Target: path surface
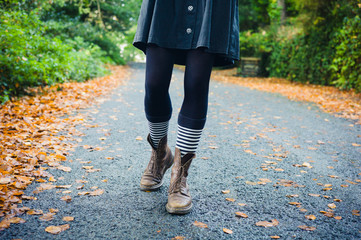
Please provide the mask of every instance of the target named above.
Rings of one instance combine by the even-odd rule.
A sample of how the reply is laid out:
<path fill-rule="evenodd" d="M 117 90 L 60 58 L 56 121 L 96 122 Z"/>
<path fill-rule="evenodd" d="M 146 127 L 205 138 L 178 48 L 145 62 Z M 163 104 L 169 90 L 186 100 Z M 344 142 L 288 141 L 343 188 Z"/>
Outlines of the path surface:
<path fill-rule="evenodd" d="M 361 148 L 361 127 L 348 120 L 337 118 L 322 112 L 315 106 L 307 103 L 293 102 L 279 95 L 252 90 L 234 85 L 212 81 L 208 119 L 198 154 L 190 170 L 189 182 L 193 198 L 194 210 L 186 216 L 172 216 L 165 211 L 170 175 L 170 170 L 165 177 L 165 185 L 157 192 L 150 193 L 139 191 L 139 180 L 150 155 L 150 150 L 146 140 L 147 131 L 143 108 L 143 90 L 144 64 L 132 64 L 132 78 L 114 92 L 110 99 L 87 111 L 89 127 L 82 126 L 78 127 L 85 135 L 74 153 L 68 158 L 74 160 L 63 164 L 73 169 L 68 174 L 58 170 L 51 170 L 60 185 L 71 184 L 72 201 L 67 203 L 59 199 L 64 195 L 57 189 L 48 190 L 38 194 L 38 200 L 29 202 L 25 205 L 46 212 L 51 208 L 56 208 L 60 210 L 51 222 L 40 221 L 37 216 L 21 216 L 28 222 L 21 224 L 13 224 L 10 229 L 0 232 L 0 239 L 170 239 L 177 236 L 183 236 L 187 239 L 268 239 L 272 236 L 279 236 L 283 239 L 361 239 L 361 217 L 352 214 L 352 210 L 361 210 L 360 172 Z M 176 116 L 182 100 L 182 71 L 175 70 L 171 90 L 174 112 L 170 125 L 170 145 L 174 150 L 176 133 Z M 63 215 L 76 217 L 69 229 L 56 236 L 43 231 L 47 226 L 66 224 L 62 219 Z M 106 191 L 100 196 L 77 196 L 79 191 L 90 191 L 94 185 Z M 335 204 L 334 216 L 342 216 L 341 221 L 325 216 L 319 211 L 329 211 L 331 202 Z M 256 226 L 256 222 L 278 219 L 279 225 L 267 228 Z M 86 173 L 83 165 L 93 165 L 100 172 Z M 105 148 L 101 151 L 83 149 L 83 145 Z M 300 225 L 317 227 L 313 232 L 300 229 Z M 205 229 L 192 225 L 196 220 L 209 226 Z M 33 184 L 24 192 L 31 196 L 37 185 Z M 246 213 L 249 218 L 239 218 L 234 215 L 238 211 Z M 223 228 L 232 229 L 233 235 L 224 234 Z M 307 220 L 304 215 L 316 215 L 316 220 Z M 221 191 L 229 189 L 230 193 L 222 195 Z M 75 188 L 83 184 L 85 189 L 79 190 Z M 299 202 L 297 207 L 289 202 Z M 76 183 L 85 179 L 88 183 Z M 234 202 L 224 200 L 233 197 Z M 242 207 L 238 203 L 247 204 Z M 313 196 L 307 194 L 321 194 Z M 338 202 L 333 199 L 343 200 Z"/>

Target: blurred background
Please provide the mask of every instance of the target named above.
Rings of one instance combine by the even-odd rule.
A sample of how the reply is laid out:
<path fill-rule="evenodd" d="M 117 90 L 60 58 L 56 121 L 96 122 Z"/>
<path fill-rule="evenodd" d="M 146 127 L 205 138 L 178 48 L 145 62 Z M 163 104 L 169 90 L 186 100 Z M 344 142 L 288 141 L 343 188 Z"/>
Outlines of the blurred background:
<path fill-rule="evenodd" d="M 27 87 L 51 85 L 71 80 L 82 81 L 111 73 L 108 65 L 124 65 L 131 61 L 144 59 L 143 53 L 131 46 L 142 0 L 0 0 L 0 103 L 7 102 L 11 97 L 25 94 Z M 257 75 L 263 77 L 278 77 L 300 82 L 335 86 L 341 89 L 354 89 L 361 92 L 361 0 L 239 0 L 240 55 L 243 59 L 248 58 L 257 59 L 258 68 Z M 242 75 L 241 63 L 237 62 L 234 67 L 241 69 L 237 72 Z"/>

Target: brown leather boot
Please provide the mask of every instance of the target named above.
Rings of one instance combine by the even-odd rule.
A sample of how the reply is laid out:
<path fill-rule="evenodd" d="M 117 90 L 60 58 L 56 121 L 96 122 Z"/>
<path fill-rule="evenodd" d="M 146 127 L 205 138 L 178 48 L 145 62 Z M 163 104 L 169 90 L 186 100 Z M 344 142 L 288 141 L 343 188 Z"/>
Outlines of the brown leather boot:
<path fill-rule="evenodd" d="M 167 136 L 164 136 L 159 142 L 157 150 L 154 148 L 151 142 L 150 135 L 148 135 L 147 139 L 149 143 L 152 147 L 152 151 L 151 158 L 146 169 L 143 174 L 140 183 L 140 189 L 144 191 L 153 191 L 157 190 L 162 186 L 163 182 L 163 177 L 167 169 L 171 167 L 174 161 L 174 159 L 170 149 L 167 144 Z"/>
<path fill-rule="evenodd" d="M 174 159 L 174 164 L 172 168 L 171 176 L 171 180 L 168 193 L 168 202 L 166 206 L 167 211 L 172 214 L 185 214 L 190 212 L 192 207 L 192 199 L 190 194 L 188 185 L 186 181 L 188 174 L 188 170 L 192 161 L 195 156 L 196 155 L 192 153 L 188 153 L 181 158 L 180 150 L 176 147 Z"/>

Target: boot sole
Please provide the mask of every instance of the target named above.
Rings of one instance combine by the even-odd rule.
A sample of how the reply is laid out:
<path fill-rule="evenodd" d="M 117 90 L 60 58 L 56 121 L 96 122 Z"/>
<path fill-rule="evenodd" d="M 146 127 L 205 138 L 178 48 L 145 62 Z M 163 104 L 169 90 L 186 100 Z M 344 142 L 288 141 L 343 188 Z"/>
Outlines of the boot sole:
<path fill-rule="evenodd" d="M 192 202 L 190 205 L 184 208 L 172 208 L 167 205 L 169 204 L 166 204 L 166 209 L 168 213 L 172 214 L 183 215 L 188 213 L 192 211 L 191 210 L 193 206 Z"/>
<path fill-rule="evenodd" d="M 140 185 L 140 190 L 145 191 L 156 191 L 160 189 L 160 188 L 163 184 L 164 180 L 162 178 L 162 181 L 158 184 L 152 186 Z"/>

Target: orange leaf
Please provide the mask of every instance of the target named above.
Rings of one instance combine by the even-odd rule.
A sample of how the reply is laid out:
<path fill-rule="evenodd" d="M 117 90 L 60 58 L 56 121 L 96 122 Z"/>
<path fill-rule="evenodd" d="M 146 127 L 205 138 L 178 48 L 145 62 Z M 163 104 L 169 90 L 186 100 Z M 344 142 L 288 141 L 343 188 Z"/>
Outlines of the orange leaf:
<path fill-rule="evenodd" d="M 223 232 L 227 233 L 228 234 L 233 234 L 233 231 L 229 229 L 225 228 L 223 228 Z"/>
<path fill-rule="evenodd" d="M 306 215 L 305 218 L 309 220 L 315 220 L 316 218 L 316 216 L 314 215 Z"/>
<path fill-rule="evenodd" d="M 248 218 L 248 215 L 242 212 L 237 212 L 235 213 L 237 217 Z"/>

